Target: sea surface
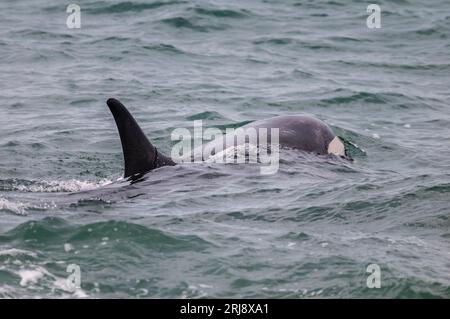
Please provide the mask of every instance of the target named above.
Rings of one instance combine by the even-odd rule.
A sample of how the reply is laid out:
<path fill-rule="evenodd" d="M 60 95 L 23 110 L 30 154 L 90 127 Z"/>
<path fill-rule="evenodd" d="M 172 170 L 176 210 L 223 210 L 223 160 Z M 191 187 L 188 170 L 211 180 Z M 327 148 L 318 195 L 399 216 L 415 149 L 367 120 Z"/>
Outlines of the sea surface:
<path fill-rule="evenodd" d="M 69 29 L 66 24 L 68 2 L 52 0 L 0 1 L 0 298 L 413 298 L 450 298 L 450 3 L 446 0 L 411 0 L 377 1 L 381 8 L 381 29 L 369 29 L 366 24 L 368 2 L 341 0 L 114 1 L 78 0 L 81 11 L 81 29 Z M 204 127 L 230 128 L 277 115 L 308 113 L 324 121 L 345 141 L 353 162 L 287 150 L 281 153 L 280 169 L 273 175 L 261 175 L 258 164 L 187 164 L 157 169 L 135 184 L 122 179 L 123 158 L 117 129 L 105 101 L 114 96 L 127 105 L 158 150 L 169 155 L 172 147 L 171 132 L 177 128 L 192 129 L 194 120 L 202 120 Z M 379 270 L 380 288 L 368 288 L 369 267 Z M 72 278 L 79 278 L 80 288 L 69 286 Z"/>

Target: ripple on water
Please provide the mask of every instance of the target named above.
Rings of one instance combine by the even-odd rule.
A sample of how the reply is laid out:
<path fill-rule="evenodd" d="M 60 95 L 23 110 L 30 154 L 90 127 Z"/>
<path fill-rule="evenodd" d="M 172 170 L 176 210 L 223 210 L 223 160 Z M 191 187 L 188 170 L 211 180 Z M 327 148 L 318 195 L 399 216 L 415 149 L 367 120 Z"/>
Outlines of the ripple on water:
<path fill-rule="evenodd" d="M 156 1 L 148 3 L 142 3 L 136 2 L 127 1 L 121 2 L 115 4 L 103 6 L 98 5 L 94 5 L 89 8 L 87 8 L 86 12 L 93 14 L 100 14 L 123 13 L 141 13 L 147 10 L 152 10 L 161 8 L 167 6 L 172 6 L 187 3 L 184 1 Z"/>

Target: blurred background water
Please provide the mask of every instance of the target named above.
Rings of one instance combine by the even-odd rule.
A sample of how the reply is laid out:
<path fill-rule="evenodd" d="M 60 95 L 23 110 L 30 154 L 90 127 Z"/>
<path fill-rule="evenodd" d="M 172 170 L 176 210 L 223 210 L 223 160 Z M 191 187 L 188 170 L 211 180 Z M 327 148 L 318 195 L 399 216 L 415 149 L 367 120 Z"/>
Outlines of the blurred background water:
<path fill-rule="evenodd" d="M 383 298 L 450 297 L 450 223 L 449 219 L 450 167 L 449 93 L 450 9 L 448 1 L 377 1 L 382 10 L 382 29 L 370 29 L 366 27 L 367 4 L 359 1 L 242 0 L 218 1 L 112 1 L 80 0 L 82 29 L 67 29 L 66 3 L 59 1 L 2 0 L 0 9 L 0 297 L 140 297 L 144 298 L 221 297 L 301 298 L 320 297 Z M 123 100 L 159 150 L 170 154 L 170 133 L 177 127 L 192 128 L 192 121 L 202 119 L 205 126 L 224 128 L 276 115 L 310 113 L 327 122 L 339 136 L 359 147 L 352 147 L 353 163 L 344 163 L 297 152 L 285 152 L 277 175 L 262 176 L 255 166 L 207 164 L 164 167 L 149 174 L 144 182 L 129 186 L 125 181 L 114 182 L 122 175 L 122 152 L 115 124 L 104 102 L 111 96 Z M 64 285 L 69 263 L 81 266 L 81 289 L 71 291 Z M 381 269 L 381 289 L 368 289 L 366 267 L 375 262 Z"/>

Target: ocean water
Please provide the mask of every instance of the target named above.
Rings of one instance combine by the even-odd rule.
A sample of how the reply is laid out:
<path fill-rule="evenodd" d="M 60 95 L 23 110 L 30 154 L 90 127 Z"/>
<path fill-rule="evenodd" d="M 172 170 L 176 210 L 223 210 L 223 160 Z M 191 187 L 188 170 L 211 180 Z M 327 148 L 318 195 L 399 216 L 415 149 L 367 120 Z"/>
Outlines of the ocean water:
<path fill-rule="evenodd" d="M 119 1 L 77 0 L 81 8 L 81 29 L 68 29 L 66 3 L 56 0 L 30 1 L 2 0 L 0 10 L 0 298 L 110 298 L 416 298 L 450 298 L 450 59 L 450 4 L 443 0 L 415 0 L 377 1 L 381 8 L 381 29 L 367 28 L 367 2 L 341 0 Z M 257 165 L 188 164 L 154 170 L 137 184 L 122 180 L 123 164 L 121 147 L 114 121 L 104 101 L 111 96 L 121 99 L 159 150 L 168 154 L 174 142 L 169 137 L 175 128 L 192 128 L 193 120 L 202 120 L 205 127 L 233 128 L 252 121 L 278 115 L 305 113 L 319 117 L 347 142 L 353 163 L 291 151 L 283 151 L 278 174 L 262 176 Z M 379 265 L 380 288 L 367 288 L 369 264 Z M 70 265 L 79 267 L 80 288 L 70 289 L 66 280 L 71 274 Z"/>

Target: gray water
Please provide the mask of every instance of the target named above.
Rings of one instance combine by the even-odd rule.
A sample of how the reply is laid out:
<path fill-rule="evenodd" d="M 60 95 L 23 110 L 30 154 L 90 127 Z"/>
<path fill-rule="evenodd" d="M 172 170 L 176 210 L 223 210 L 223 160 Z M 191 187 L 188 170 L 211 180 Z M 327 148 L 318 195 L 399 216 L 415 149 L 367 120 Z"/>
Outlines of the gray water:
<path fill-rule="evenodd" d="M 67 29 L 66 4 L 59 1 L 3 0 L 0 4 L 0 292 L 0 297 L 89 297 L 192 298 L 204 297 L 311 298 L 395 298 L 450 297 L 450 233 L 449 229 L 450 157 L 449 138 L 450 4 L 445 0 L 424 1 L 379 1 L 382 11 L 382 29 L 368 29 L 366 4 L 358 1 L 255 1 L 114 1 L 80 0 L 82 29 Z M 278 115 L 305 113 L 319 117 L 347 142 L 353 163 L 292 151 L 283 151 L 278 174 L 262 176 L 257 165 L 188 164 L 157 169 L 135 185 L 119 179 L 123 171 L 122 151 L 115 124 L 104 102 L 110 97 L 119 98 L 127 105 L 158 150 L 169 155 L 173 142 L 169 136 L 175 128 L 192 128 L 193 120 L 203 120 L 204 126 L 223 129 Z M 80 267 L 81 288 L 74 291 L 66 286 L 67 266 L 73 264 Z M 368 264 L 380 266 L 381 288 L 370 289 L 366 286 Z"/>

